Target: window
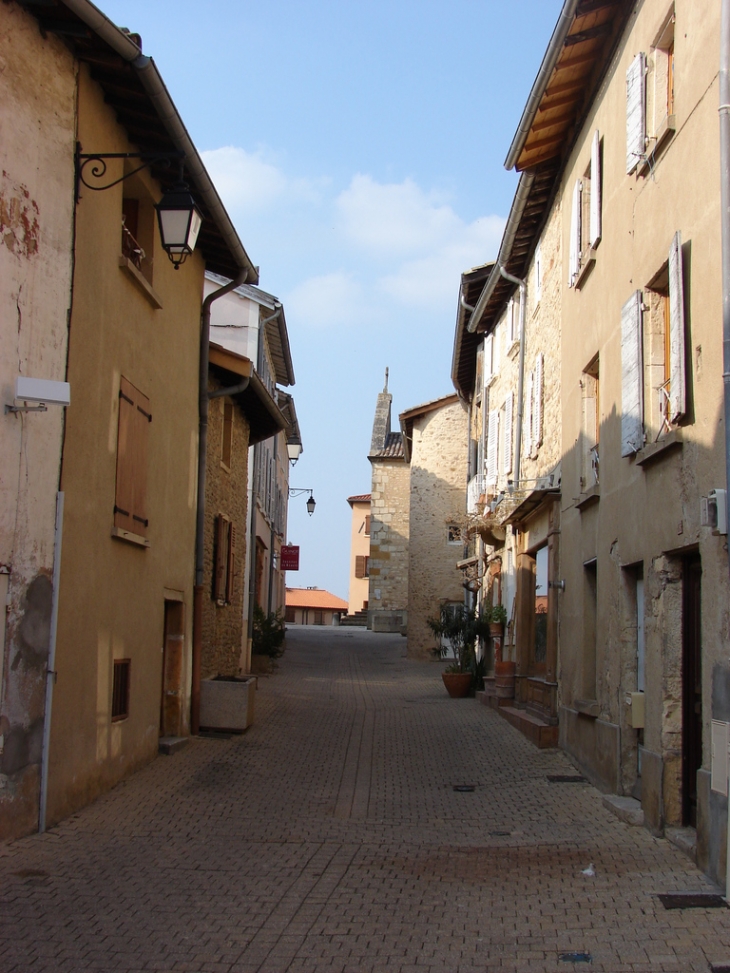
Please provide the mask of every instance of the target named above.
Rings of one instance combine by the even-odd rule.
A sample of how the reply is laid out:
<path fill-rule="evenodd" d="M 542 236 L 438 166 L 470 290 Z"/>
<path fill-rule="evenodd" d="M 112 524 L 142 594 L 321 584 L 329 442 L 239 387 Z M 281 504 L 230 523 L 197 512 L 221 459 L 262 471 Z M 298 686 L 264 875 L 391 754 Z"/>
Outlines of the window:
<path fill-rule="evenodd" d="M 596 356 L 586 368 L 583 373 L 581 381 L 582 397 L 582 463 L 581 490 L 584 492 L 598 485 L 599 479 L 600 400 L 599 356 Z"/>
<path fill-rule="evenodd" d="M 366 515 L 364 525 L 364 532 L 366 536 L 369 536 L 371 531 L 371 515 Z"/>
<path fill-rule="evenodd" d="M 490 382 L 495 373 L 494 364 L 494 332 L 486 337 L 484 341 L 483 364 L 484 386 L 486 387 Z"/>
<path fill-rule="evenodd" d="M 447 528 L 447 543 L 458 545 L 462 544 L 462 534 L 461 529 L 458 525 L 450 524 Z"/>
<path fill-rule="evenodd" d="M 513 406 L 514 396 L 511 391 L 506 398 L 502 409 L 503 415 L 503 442 L 502 465 L 502 473 L 506 475 L 512 471 L 512 454 L 513 432 Z"/>
<path fill-rule="evenodd" d="M 115 498 L 114 511 L 114 535 L 129 539 L 143 540 L 147 538 L 149 524 L 146 513 L 147 457 L 149 426 L 152 419 L 148 399 L 125 378 L 121 377 L 119 395 L 119 404 Z"/>
<path fill-rule="evenodd" d="M 230 604 L 234 599 L 236 527 L 225 515 L 220 514 L 215 518 L 214 551 L 213 598 L 219 605 Z"/>
<path fill-rule="evenodd" d="M 320 610 L 314 610 L 314 625 L 324 625 L 324 612 Z"/>
<path fill-rule="evenodd" d="M 493 485 L 497 483 L 498 469 L 498 456 L 499 450 L 498 446 L 499 432 L 499 410 L 490 410 L 488 417 L 487 450 L 487 462 L 486 479 L 488 485 Z"/>
<path fill-rule="evenodd" d="M 596 700 L 597 695 L 597 562 L 595 558 L 584 563 L 583 612 L 583 643 L 581 685 L 583 697 L 590 701 Z"/>
<path fill-rule="evenodd" d="M 590 162 L 581 179 L 577 180 L 574 186 L 571 216 L 569 268 L 569 287 L 579 287 L 582 275 L 595 260 L 595 250 L 600 242 L 602 234 L 601 175 L 601 143 L 599 133 L 596 129 L 592 141 Z"/>
<path fill-rule="evenodd" d="M 643 360 L 642 337 L 642 317 L 643 307 L 641 291 L 637 291 L 627 301 L 622 308 L 621 325 L 622 395 L 622 415 L 621 419 L 622 439 L 622 456 L 630 456 L 642 448 L 644 444 L 643 415 Z"/>
<path fill-rule="evenodd" d="M 355 561 L 355 577 L 359 579 L 364 579 L 369 577 L 369 557 L 364 555 L 357 555 Z"/>
<path fill-rule="evenodd" d="M 127 659 L 114 660 L 113 667 L 113 677 L 111 718 L 112 722 L 120 721 L 127 718 L 129 714 L 129 707 L 131 660 Z"/>
<path fill-rule="evenodd" d="M 534 368 L 527 374 L 526 406 L 524 422 L 524 436 L 526 456 L 536 457 L 543 438 L 543 381 L 544 359 L 543 353 L 539 353 L 536 358 Z"/>
<path fill-rule="evenodd" d="M 652 102 L 651 113 L 653 117 L 654 151 L 665 136 L 674 130 L 675 100 L 674 82 L 675 78 L 674 44 L 675 38 L 675 15 L 673 9 L 659 32 L 652 47 L 654 78 L 653 89 L 650 93 Z"/>
<path fill-rule="evenodd" d="M 233 414 L 234 410 L 233 403 L 229 402 L 223 402 L 223 419 L 222 442 L 221 464 L 226 470 L 230 471 L 232 454 L 233 423 Z"/>
<path fill-rule="evenodd" d="M 646 142 L 647 138 L 646 125 L 646 55 L 642 51 L 633 60 L 627 72 L 626 79 L 626 126 L 627 148 L 626 170 L 628 175 L 633 173 L 637 167 L 646 157 Z"/>
<path fill-rule="evenodd" d="M 541 243 L 538 243 L 536 248 L 534 257 L 535 277 L 535 282 L 534 289 L 536 306 L 538 304 L 541 298 L 542 282 L 542 268 Z"/>
<path fill-rule="evenodd" d="M 285 621 L 288 623 L 296 623 L 296 608 L 293 606 L 286 606 L 285 615 Z"/>
<path fill-rule="evenodd" d="M 627 131 L 627 174 L 631 173 L 638 169 L 641 174 L 645 173 L 654 156 L 675 130 L 675 62 L 674 51 L 675 29 L 675 15 L 673 7 L 656 36 L 649 60 L 644 52 L 637 54 L 627 72 L 626 83 Z"/>
<path fill-rule="evenodd" d="M 511 298 L 507 305 L 506 322 L 507 350 L 509 351 L 519 339 L 520 302 L 514 298 Z"/>
<path fill-rule="evenodd" d="M 156 219 L 153 199 L 145 182 L 139 175 L 133 175 L 124 182 L 124 194 L 122 202 L 121 253 L 151 285 L 153 280 L 153 257 L 155 242 L 155 227 Z"/>

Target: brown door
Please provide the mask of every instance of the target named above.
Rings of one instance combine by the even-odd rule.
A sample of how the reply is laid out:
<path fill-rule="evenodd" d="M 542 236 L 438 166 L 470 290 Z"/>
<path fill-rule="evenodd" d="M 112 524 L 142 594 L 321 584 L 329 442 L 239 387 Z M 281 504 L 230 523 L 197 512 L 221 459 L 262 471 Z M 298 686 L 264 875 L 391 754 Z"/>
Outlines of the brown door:
<path fill-rule="evenodd" d="M 697 826 L 697 773 L 702 764 L 702 698 L 701 641 L 701 563 L 699 557 L 685 559 L 683 577 L 683 735 L 682 743 L 683 801 L 683 825 Z"/>
<path fill-rule="evenodd" d="M 164 624 L 162 664 L 160 721 L 159 736 L 179 736 L 182 731 L 182 705 L 184 626 L 184 605 L 181 601 L 164 600 Z"/>

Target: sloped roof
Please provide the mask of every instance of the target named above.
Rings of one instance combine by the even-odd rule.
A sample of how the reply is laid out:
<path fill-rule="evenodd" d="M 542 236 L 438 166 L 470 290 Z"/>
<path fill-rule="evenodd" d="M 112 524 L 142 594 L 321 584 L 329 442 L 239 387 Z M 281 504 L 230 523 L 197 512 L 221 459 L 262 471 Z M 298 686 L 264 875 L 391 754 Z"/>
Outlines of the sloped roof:
<path fill-rule="evenodd" d="M 250 431 L 249 445 L 254 445 L 275 435 L 280 431 L 287 429 L 287 418 L 282 412 L 254 370 L 251 360 L 210 341 L 209 348 L 209 367 L 216 372 L 225 385 L 234 386 L 243 378 L 250 379 L 247 388 L 233 396 L 249 421 Z"/>
<path fill-rule="evenodd" d="M 384 447 L 379 451 L 375 453 L 371 453 L 369 459 L 401 459 L 405 458 L 403 443 L 403 438 L 401 432 L 389 432 L 386 437 Z"/>
<path fill-rule="evenodd" d="M 365 494 L 363 495 L 355 495 L 347 498 L 347 502 L 351 505 L 358 502 L 363 503 L 371 503 L 371 494 Z"/>
<path fill-rule="evenodd" d="M 286 607 L 307 608 L 322 610 L 348 611 L 348 603 L 327 591 L 323 589 L 309 588 L 286 588 Z"/>

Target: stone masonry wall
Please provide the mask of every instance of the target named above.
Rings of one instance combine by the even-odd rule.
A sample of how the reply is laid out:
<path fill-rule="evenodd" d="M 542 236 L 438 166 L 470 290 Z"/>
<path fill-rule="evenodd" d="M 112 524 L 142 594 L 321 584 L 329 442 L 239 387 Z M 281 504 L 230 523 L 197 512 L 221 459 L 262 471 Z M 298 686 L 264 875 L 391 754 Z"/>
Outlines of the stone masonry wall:
<path fill-rule="evenodd" d="M 411 463 L 410 523 L 407 654 L 412 658 L 432 658 L 434 637 L 427 624 L 427 618 L 437 616 L 443 602 L 463 602 L 462 573 L 456 567 L 456 562 L 462 558 L 463 542 L 449 542 L 449 525 L 463 523 L 465 511 L 465 487 L 467 472 L 467 410 L 462 402 L 453 402 L 414 421 Z"/>
<path fill-rule="evenodd" d="M 410 489 L 410 469 L 403 459 L 393 460 L 372 459 L 372 486 L 369 606 L 371 613 L 396 612 L 406 613 L 408 602 L 408 564 Z M 373 621 L 373 627 L 377 628 L 377 622 Z"/>

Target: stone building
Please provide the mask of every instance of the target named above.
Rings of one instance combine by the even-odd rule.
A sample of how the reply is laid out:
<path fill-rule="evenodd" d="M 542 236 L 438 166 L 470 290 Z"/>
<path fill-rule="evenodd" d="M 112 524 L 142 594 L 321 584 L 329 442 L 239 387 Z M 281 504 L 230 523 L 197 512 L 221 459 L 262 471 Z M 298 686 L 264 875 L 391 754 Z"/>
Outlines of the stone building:
<path fill-rule="evenodd" d="M 428 618 L 438 617 L 441 605 L 464 602 L 463 576 L 455 564 L 461 559 L 464 546 L 462 535 L 464 521 L 467 460 L 467 408 L 457 395 L 450 395 L 403 412 L 399 416 L 405 460 L 409 468 L 408 620 L 407 637 L 407 655 L 412 658 L 433 658 L 434 637 L 427 623 Z"/>
<path fill-rule="evenodd" d="M 405 458 L 402 434 L 391 430 L 392 395 L 388 392 L 387 371 L 384 391 L 378 394 L 369 455 L 372 470 L 368 624 L 373 631 L 404 632 L 407 624 L 408 610 L 408 558 L 410 491 L 410 471 Z"/>

